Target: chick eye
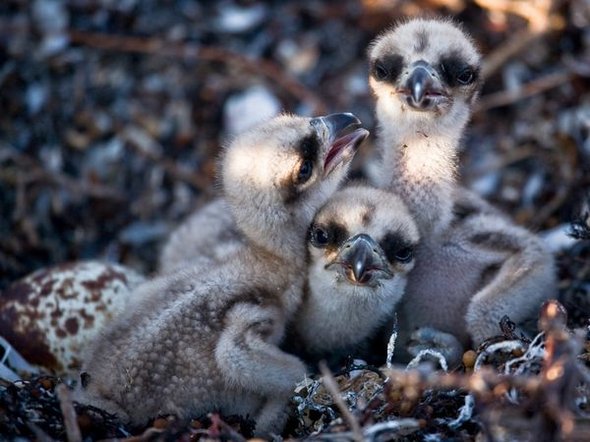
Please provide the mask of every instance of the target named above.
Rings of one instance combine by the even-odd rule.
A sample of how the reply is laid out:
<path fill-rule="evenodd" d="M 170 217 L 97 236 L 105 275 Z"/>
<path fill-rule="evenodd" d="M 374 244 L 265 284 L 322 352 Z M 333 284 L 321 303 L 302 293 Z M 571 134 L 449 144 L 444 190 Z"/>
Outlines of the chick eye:
<path fill-rule="evenodd" d="M 373 73 L 376 79 L 379 80 L 383 80 L 387 78 L 389 74 L 388 70 L 381 61 L 377 60 L 374 64 L 373 69 Z"/>
<path fill-rule="evenodd" d="M 465 85 L 472 83 L 475 77 L 473 70 L 469 68 L 466 68 L 461 71 L 458 74 L 456 78 L 458 83 Z"/>
<path fill-rule="evenodd" d="M 311 232 L 310 240 L 313 246 L 319 248 L 323 248 L 327 246 L 329 242 L 330 238 L 328 232 L 324 229 L 320 227 L 314 227 Z"/>
<path fill-rule="evenodd" d="M 399 250 L 395 253 L 395 259 L 400 262 L 404 263 L 408 263 L 412 260 L 414 255 L 413 250 L 411 247 L 406 247 Z"/>
<path fill-rule="evenodd" d="M 302 184 L 308 181 L 312 174 L 313 170 L 313 162 L 310 160 L 306 160 L 301 164 L 297 177 L 297 184 Z"/>

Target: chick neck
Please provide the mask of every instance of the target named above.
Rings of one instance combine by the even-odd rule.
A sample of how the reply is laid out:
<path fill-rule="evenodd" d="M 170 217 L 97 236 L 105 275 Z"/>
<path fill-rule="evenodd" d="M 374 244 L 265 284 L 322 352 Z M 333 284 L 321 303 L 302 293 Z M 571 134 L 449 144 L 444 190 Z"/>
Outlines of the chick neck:
<path fill-rule="evenodd" d="M 378 146 L 381 156 L 382 165 L 378 182 L 379 186 L 399 194 L 410 209 L 422 234 L 435 234 L 444 231 L 451 221 L 452 215 L 454 191 L 457 186 L 458 148 L 461 136 L 469 115 L 463 112 L 441 116 L 423 112 L 419 113 L 401 105 L 399 109 L 392 110 L 391 103 L 377 102 L 378 135 Z"/>

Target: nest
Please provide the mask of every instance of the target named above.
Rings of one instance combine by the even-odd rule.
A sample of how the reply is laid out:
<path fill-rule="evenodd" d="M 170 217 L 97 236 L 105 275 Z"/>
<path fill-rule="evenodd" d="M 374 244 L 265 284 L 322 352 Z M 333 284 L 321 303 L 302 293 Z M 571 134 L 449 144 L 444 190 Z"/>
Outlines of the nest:
<path fill-rule="evenodd" d="M 590 153 L 590 21 L 588 1 L 417 1 L 265 2 L 230 0 L 223 2 L 97 2 L 71 1 L 55 2 L 7 0 L 0 5 L 0 189 L 0 289 L 38 268 L 66 261 L 95 258 L 120 262 L 147 274 L 155 269 L 160 243 L 179 221 L 212 197 L 217 150 L 236 123 L 229 103 L 253 88 L 263 88 L 269 105 L 311 114 L 350 110 L 370 128 L 374 126 L 373 105 L 366 83 L 365 50 L 372 38 L 402 16 L 433 13 L 455 16 L 475 38 L 484 55 L 485 86 L 464 141 L 461 175 L 465 184 L 511 214 L 518 223 L 546 234 L 556 253 L 560 286 L 556 296 L 568 312 L 566 330 L 560 308 L 552 303 L 541 314 L 544 333 L 529 342 L 511 332 L 509 320 L 498 326 L 501 335 L 466 355 L 463 367 L 450 373 L 434 369 L 428 360 L 411 370 L 351 365 L 335 375 L 326 371 L 296 386 L 285 436 L 314 439 L 389 440 L 473 440 L 480 437 L 496 440 L 590 440 L 587 418 L 588 319 L 590 315 L 590 231 L 588 200 Z M 169 416 L 158 417 L 142 428 L 126 428 L 113 415 L 71 402 L 68 384 L 55 377 L 45 376 L 0 385 L 0 435 L 41 440 L 121 439 L 142 440 L 242 440 L 252 435 L 252 421 L 214 414 L 181 421 Z M 358 155 L 359 165 L 369 153 L 370 145 Z"/>
<path fill-rule="evenodd" d="M 376 441 L 396 439 L 411 440 L 475 440 L 483 436 L 488 440 L 586 440 L 590 435 L 588 420 L 590 371 L 586 364 L 590 357 L 587 333 L 571 332 L 567 327 L 567 314 L 558 301 L 549 301 L 543 307 L 539 320 L 542 332 L 532 340 L 516 336 L 508 319 L 502 320 L 503 335 L 488 340 L 476 351 L 466 352 L 462 367 L 452 372 L 436 370 L 431 362 L 419 363 L 432 354 L 419 355 L 409 365 L 417 368 L 377 368 L 352 363 L 338 374 L 332 374 L 325 365 L 320 365 L 321 373 L 300 383 L 295 389 L 290 404 L 290 417 L 283 436 L 309 440 L 337 440 Z M 40 440 L 63 439 L 70 441 L 120 438 L 126 440 L 242 440 L 252 436 L 255 423 L 244 418 L 214 414 L 198 416 L 191 420 L 180 420 L 172 416 L 159 416 L 143 428 L 127 428 L 112 415 L 100 409 L 73 403 L 67 385 L 56 377 L 43 376 L 0 385 L 0 433 L 10 437 L 28 437 Z"/>

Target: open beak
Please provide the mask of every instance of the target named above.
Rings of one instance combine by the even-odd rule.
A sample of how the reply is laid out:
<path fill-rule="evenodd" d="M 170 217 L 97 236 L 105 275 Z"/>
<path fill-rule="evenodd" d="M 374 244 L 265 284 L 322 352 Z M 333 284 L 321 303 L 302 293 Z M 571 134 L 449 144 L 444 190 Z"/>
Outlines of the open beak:
<path fill-rule="evenodd" d="M 340 248 L 336 258 L 332 263 L 328 264 L 327 269 L 338 265 L 337 270 L 343 274 L 351 284 L 375 286 L 380 279 L 391 279 L 393 274 L 389 267 L 385 254 L 380 246 L 369 235 L 363 234 L 359 234 L 347 240 Z"/>
<path fill-rule="evenodd" d="M 405 99 L 408 105 L 417 110 L 430 110 L 439 104 L 448 100 L 448 96 L 444 89 L 433 68 L 427 63 L 423 61 L 419 61 L 412 64 L 409 75 L 406 80 L 404 86 L 397 91 L 406 97 Z"/>
<path fill-rule="evenodd" d="M 366 138 L 369 132 L 361 126 L 360 120 L 351 113 L 338 113 L 311 119 L 310 123 L 318 133 L 320 139 L 324 140 L 327 147 L 324 152 L 324 178 L 328 175 L 340 164 L 347 164 L 352 160 L 360 145 Z"/>

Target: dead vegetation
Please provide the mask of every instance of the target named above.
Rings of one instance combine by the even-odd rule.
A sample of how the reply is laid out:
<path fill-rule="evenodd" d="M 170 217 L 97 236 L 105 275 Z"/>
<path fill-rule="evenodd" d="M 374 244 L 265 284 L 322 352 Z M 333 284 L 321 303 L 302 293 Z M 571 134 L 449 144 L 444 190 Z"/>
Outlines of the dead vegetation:
<path fill-rule="evenodd" d="M 558 258 L 560 287 L 556 295 L 567 311 L 567 319 L 557 303 L 548 304 L 541 314 L 543 334 L 529 342 L 511 333 L 508 321 L 498 328 L 500 336 L 466 357 L 463 369 L 448 373 L 423 366 L 413 370 L 393 368 L 380 371 L 352 365 L 341 373 L 326 374 L 299 385 L 292 401 L 291 419 L 285 434 L 297 438 L 363 440 L 507 440 L 589 440 L 587 367 L 590 358 L 587 322 L 590 317 L 590 236 L 588 200 L 590 153 L 590 3 L 586 0 L 485 1 L 441 0 L 374 0 L 330 2 L 266 2 L 231 0 L 221 2 L 68 0 L 58 2 L 7 0 L 0 7 L 0 288 L 40 267 L 69 260 L 99 258 L 121 262 L 146 273 L 153 271 L 161 241 L 177 222 L 213 195 L 215 159 L 219 146 L 247 111 L 236 110 L 229 104 L 246 100 L 242 91 L 264 90 L 263 109 L 276 107 L 302 113 L 351 110 L 370 127 L 375 124 L 366 79 L 365 49 L 370 40 L 393 21 L 407 14 L 453 14 L 471 32 L 485 56 L 486 85 L 464 142 L 462 174 L 465 183 L 511 214 L 520 223 L 546 235 Z M 163 416 L 144 428 L 127 428 L 102 411 L 72 404 L 59 379 L 47 376 L 0 386 L 0 435 L 45 440 L 66 440 L 118 438 L 132 440 L 240 440 L 251 435 L 252 422 L 214 415 L 183 423 Z M 580 240 L 571 242 L 567 231 Z"/>
<path fill-rule="evenodd" d="M 405 440 L 513 440 L 531 441 L 586 440 L 590 437 L 589 391 L 590 371 L 586 365 L 589 357 L 587 334 L 568 330 L 565 308 L 555 300 L 544 304 L 539 320 L 542 332 L 532 341 L 513 335 L 508 322 L 504 324 L 505 333 L 482 344 L 472 359 L 466 357 L 463 366 L 452 372 L 437 370 L 430 364 L 419 365 L 417 369 L 391 368 L 380 369 L 352 364 L 335 376 L 323 365 L 320 374 L 297 385 L 291 404 L 290 421 L 285 432 L 287 436 L 312 440 L 334 440 L 377 441 L 398 438 Z M 69 440 L 118 438 L 129 441 L 170 440 L 246 440 L 253 430 L 253 423 L 236 417 L 224 417 L 214 414 L 189 421 L 180 421 L 171 416 L 157 418 L 144 428 L 126 428 L 113 416 L 98 409 L 72 403 L 67 387 L 58 378 L 43 376 L 31 380 L 4 384 L 0 392 L 0 433 L 33 437 L 39 440 Z"/>

